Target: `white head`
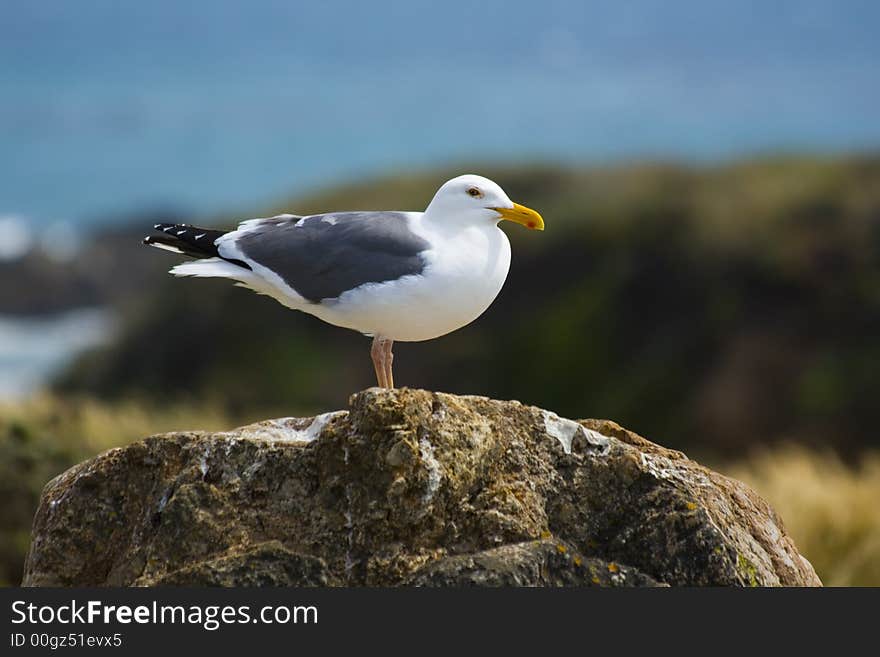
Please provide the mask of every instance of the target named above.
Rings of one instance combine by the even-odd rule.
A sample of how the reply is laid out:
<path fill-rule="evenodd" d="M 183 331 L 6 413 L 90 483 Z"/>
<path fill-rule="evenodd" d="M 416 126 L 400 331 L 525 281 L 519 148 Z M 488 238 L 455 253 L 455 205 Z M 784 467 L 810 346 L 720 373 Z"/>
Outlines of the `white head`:
<path fill-rule="evenodd" d="M 490 222 L 496 224 L 503 219 L 510 220 L 535 230 L 544 230 L 543 218 L 535 211 L 511 201 L 498 184 L 482 176 L 467 174 L 449 180 L 440 187 L 426 210 L 426 217 L 436 217 L 438 221 L 450 221 L 470 223 Z"/>

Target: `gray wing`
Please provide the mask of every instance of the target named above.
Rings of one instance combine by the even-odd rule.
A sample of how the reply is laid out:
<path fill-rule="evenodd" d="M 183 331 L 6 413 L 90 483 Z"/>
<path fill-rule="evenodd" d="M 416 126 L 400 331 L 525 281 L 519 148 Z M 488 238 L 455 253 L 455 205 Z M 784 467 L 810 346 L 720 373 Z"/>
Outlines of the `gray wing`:
<path fill-rule="evenodd" d="M 399 212 L 346 212 L 315 215 L 301 218 L 293 216 L 268 219 L 252 224 L 235 239 L 235 244 L 244 258 L 272 270 L 305 299 L 314 303 L 339 297 L 344 292 L 365 284 L 391 281 L 408 275 L 421 274 L 425 266 L 421 253 L 431 247 L 427 241 L 410 231 L 406 214 Z"/>

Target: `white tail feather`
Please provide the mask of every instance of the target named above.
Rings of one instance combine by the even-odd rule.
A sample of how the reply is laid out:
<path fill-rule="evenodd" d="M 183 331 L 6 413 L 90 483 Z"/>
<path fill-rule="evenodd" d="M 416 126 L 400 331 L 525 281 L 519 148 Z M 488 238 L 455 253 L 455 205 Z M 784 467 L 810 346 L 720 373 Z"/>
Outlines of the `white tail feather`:
<path fill-rule="evenodd" d="M 220 258 L 209 258 L 190 262 L 182 263 L 175 266 L 169 270 L 169 273 L 175 276 L 182 277 L 188 276 L 195 277 L 216 277 L 227 278 L 247 282 L 252 276 L 252 272 Z"/>
<path fill-rule="evenodd" d="M 251 290 L 260 294 L 271 296 L 288 307 L 292 307 L 290 300 L 279 294 L 269 284 L 253 271 L 241 267 L 220 258 L 210 258 L 178 264 L 168 272 L 176 277 L 216 277 L 230 279 L 236 281 L 235 285 Z"/>
<path fill-rule="evenodd" d="M 179 254 L 183 254 L 183 251 L 178 248 L 171 245 L 166 244 L 159 242 L 154 242 L 150 241 L 147 245 L 157 248 L 173 252 Z"/>

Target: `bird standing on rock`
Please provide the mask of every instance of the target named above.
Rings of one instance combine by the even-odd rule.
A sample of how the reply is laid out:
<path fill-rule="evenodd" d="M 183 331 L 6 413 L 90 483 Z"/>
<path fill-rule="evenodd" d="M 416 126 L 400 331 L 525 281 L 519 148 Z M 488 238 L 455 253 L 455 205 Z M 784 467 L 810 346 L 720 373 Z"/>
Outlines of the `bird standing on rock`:
<path fill-rule="evenodd" d="M 144 244 L 198 258 L 195 262 L 180 263 L 169 271 L 176 276 L 232 278 L 239 285 L 270 296 L 289 308 L 309 313 L 328 323 L 355 330 L 373 338 L 371 354 L 379 387 L 393 388 L 392 345 L 394 341 L 422 341 L 439 337 L 471 323 L 487 309 L 502 288 L 509 270 L 511 254 L 509 241 L 498 225 L 501 220 L 513 221 L 534 230 L 544 230 L 544 221 L 536 211 L 512 202 L 498 184 L 479 175 L 461 175 L 442 185 L 424 212 L 371 211 L 357 212 L 334 212 L 307 216 L 285 215 L 244 221 L 230 233 L 182 224 L 155 224 L 158 235 L 145 238 Z"/>

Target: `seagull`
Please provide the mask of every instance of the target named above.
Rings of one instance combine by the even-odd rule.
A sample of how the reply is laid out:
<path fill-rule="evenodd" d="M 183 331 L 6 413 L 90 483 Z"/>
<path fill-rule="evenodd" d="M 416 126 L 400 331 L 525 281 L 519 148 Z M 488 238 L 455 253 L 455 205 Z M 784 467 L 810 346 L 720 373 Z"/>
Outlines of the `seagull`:
<path fill-rule="evenodd" d="M 379 388 L 394 388 L 392 347 L 394 341 L 424 341 L 443 336 L 476 320 L 491 304 L 503 286 L 510 268 L 511 252 L 509 241 L 498 225 L 504 219 L 536 231 L 545 229 L 540 213 L 511 201 L 498 184 L 484 177 L 470 174 L 453 178 L 441 186 L 424 212 L 380 211 L 331 212 L 305 216 L 286 214 L 242 221 L 235 230 L 227 232 L 179 224 L 160 223 L 153 226 L 159 235 L 144 238 L 144 244 L 198 259 L 173 266 L 169 273 L 181 277 L 215 277 L 231 279 L 238 285 L 273 298 L 288 308 L 306 312 L 328 323 L 354 330 L 372 338 L 371 355 Z"/>

